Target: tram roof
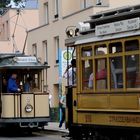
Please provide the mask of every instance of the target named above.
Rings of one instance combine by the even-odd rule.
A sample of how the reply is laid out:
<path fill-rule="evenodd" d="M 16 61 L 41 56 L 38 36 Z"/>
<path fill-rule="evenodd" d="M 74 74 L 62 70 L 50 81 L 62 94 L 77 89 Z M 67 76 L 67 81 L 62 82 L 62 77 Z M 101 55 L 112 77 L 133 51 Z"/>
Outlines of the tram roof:
<path fill-rule="evenodd" d="M 117 21 L 123 20 L 125 19 L 129 19 L 137 17 L 140 17 L 140 5 L 136 5 L 132 6 L 127 6 L 113 9 L 99 12 L 98 13 L 91 16 L 90 15 L 90 20 L 84 22 L 86 23 L 90 23 L 91 27 L 91 29 L 95 28 L 96 25 L 99 25 L 112 22 Z"/>
<path fill-rule="evenodd" d="M 49 68 L 49 66 L 45 64 L 41 64 L 37 59 L 35 56 L 29 56 L 22 54 L 0 54 L 0 69 L 6 68 L 9 69 L 42 69 Z"/>
<path fill-rule="evenodd" d="M 86 43 L 94 42 L 103 41 L 111 39 L 114 39 L 126 37 L 140 35 L 140 28 L 138 29 L 127 31 L 122 32 L 118 33 L 114 33 L 100 36 L 98 36 L 95 34 L 96 26 L 105 25 L 105 24 L 114 23 L 118 21 L 127 20 L 136 18 L 140 18 L 140 5 L 135 5 L 133 6 L 128 6 L 115 9 L 104 11 L 91 16 L 90 15 L 90 20 L 83 22 L 85 23 L 89 23 L 90 25 L 90 29 L 85 31 L 80 32 L 80 35 L 78 36 L 68 38 L 65 42 L 66 46 L 71 46 Z"/>

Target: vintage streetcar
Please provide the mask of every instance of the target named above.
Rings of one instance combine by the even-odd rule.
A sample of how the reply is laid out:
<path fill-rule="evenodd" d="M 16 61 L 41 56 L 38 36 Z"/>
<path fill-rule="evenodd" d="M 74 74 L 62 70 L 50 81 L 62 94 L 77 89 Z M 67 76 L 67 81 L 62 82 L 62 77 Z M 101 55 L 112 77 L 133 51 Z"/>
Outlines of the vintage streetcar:
<path fill-rule="evenodd" d="M 44 127 L 42 126 L 46 125 L 49 120 L 49 96 L 47 92 L 46 85 L 47 85 L 45 77 L 47 77 L 47 71 L 48 65 L 40 63 L 37 58 L 33 56 L 29 56 L 21 54 L 0 54 L 0 126 L 2 127 L 33 128 Z M 7 90 L 8 79 L 10 78 L 13 72 L 17 74 L 17 77 L 16 82 L 18 86 L 21 91 L 17 93 L 16 92 L 12 93 L 8 93 Z M 25 91 L 24 86 L 29 78 L 30 78 L 30 90 L 26 90 Z"/>
<path fill-rule="evenodd" d="M 68 50 L 73 49 L 73 54 L 76 54 L 76 64 L 77 66 L 76 71 L 77 85 L 74 87 L 68 87 L 67 102 L 67 125 L 70 131 L 70 133 L 73 137 L 80 138 L 82 135 L 87 136 L 85 135 L 91 136 L 93 140 L 95 137 L 101 139 L 108 139 L 112 140 L 115 139 L 119 140 L 120 138 L 127 139 L 136 140 L 140 138 L 140 5 L 130 7 L 120 8 L 103 12 L 91 16 L 90 20 L 85 22 L 90 25 L 90 29 L 81 31 L 79 35 L 70 37 L 65 41 Z"/>

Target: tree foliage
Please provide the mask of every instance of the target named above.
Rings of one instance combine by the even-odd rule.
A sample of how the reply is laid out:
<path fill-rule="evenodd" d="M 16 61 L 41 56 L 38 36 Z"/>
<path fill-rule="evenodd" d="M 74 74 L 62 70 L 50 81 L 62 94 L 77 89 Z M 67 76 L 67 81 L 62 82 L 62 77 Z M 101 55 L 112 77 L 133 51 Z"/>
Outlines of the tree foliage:
<path fill-rule="evenodd" d="M 0 0 L 0 8 L 4 8 L 7 7 L 8 3 L 9 5 L 11 0 Z M 18 3 L 22 2 L 24 0 L 13 0 L 18 6 Z"/>

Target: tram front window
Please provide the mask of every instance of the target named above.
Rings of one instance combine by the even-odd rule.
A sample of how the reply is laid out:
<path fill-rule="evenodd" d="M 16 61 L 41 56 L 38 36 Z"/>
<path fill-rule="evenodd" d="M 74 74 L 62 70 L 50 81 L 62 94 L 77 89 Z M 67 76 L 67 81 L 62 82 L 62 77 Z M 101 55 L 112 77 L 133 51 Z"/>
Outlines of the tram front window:
<path fill-rule="evenodd" d="M 84 91 L 86 89 L 93 89 L 93 65 L 92 60 L 86 60 L 82 62 L 82 83 Z"/>

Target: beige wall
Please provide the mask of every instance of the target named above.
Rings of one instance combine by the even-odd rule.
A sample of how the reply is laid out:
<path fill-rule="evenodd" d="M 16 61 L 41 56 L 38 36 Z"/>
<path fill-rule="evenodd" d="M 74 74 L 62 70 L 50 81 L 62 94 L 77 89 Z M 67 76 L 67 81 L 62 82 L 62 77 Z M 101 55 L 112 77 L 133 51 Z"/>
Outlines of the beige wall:
<path fill-rule="evenodd" d="M 95 6 L 93 10 L 95 14 L 96 13 L 97 13 L 102 11 L 111 9 L 116 8 L 128 6 L 140 4 L 140 1 L 138 0 L 109 0 L 109 7 L 103 7 L 101 11 L 101 7 L 100 6 L 96 7 Z"/>
<path fill-rule="evenodd" d="M 80 0 L 60 0 L 60 4 L 59 5 L 60 9 L 59 14 L 60 15 L 58 19 L 54 21 L 53 4 L 53 0 L 43 0 L 39 1 L 39 13 L 40 27 L 29 32 L 28 43 L 28 53 L 32 55 L 32 45 L 36 43 L 38 52 L 38 57 L 42 58 L 43 63 L 44 58 L 41 57 L 45 55 L 43 55 L 43 47 L 42 42 L 46 40 L 47 41 L 48 55 L 48 64 L 50 65 L 50 69 L 48 69 L 48 75 L 47 79 L 48 83 L 48 91 L 53 95 L 52 100 L 52 106 L 57 108 L 58 104 L 58 94 L 56 88 L 57 86 L 55 85 L 59 83 L 58 69 L 59 67 L 57 63 L 56 65 L 55 58 L 55 46 L 54 37 L 59 36 L 60 48 L 62 49 L 66 49 L 64 41 L 65 43 L 66 36 L 65 31 L 68 26 L 75 25 L 80 21 L 84 21 L 90 18 L 89 17 L 89 16 L 94 14 L 97 12 L 118 7 L 125 6 L 127 2 L 130 5 L 136 4 L 140 4 L 139 0 L 129 0 L 125 1 L 119 0 L 113 1 L 115 0 L 105 0 L 105 5 L 96 7 L 96 6 L 91 7 L 84 10 L 79 11 L 80 9 Z M 48 2 L 49 6 L 49 24 L 45 26 L 44 15 L 44 5 L 43 1 Z"/>
<path fill-rule="evenodd" d="M 14 36 L 15 44 L 12 38 L 12 36 L 14 32 L 15 25 L 17 17 L 17 10 L 15 9 L 10 9 L 10 10 L 0 17 L 1 20 L 0 25 L 0 32 L 1 30 L 0 37 L 0 42 L 1 46 L 0 48 L 0 52 L 12 52 L 16 50 L 14 49 L 13 48 L 13 43 L 14 43 L 18 50 L 21 51 L 22 51 L 24 45 L 24 41 L 26 36 L 26 30 L 29 30 L 38 26 L 39 24 L 39 19 L 38 10 L 21 10 L 20 15 L 18 19 L 18 20 Z"/>
<path fill-rule="evenodd" d="M 43 56 L 42 52 L 43 48 L 42 42 L 46 40 L 47 40 L 48 52 L 48 56 L 49 60 L 48 63 L 50 67 L 50 69 L 48 69 L 48 85 L 50 93 L 53 94 L 52 99 L 55 102 L 52 102 L 53 107 L 57 107 L 58 105 L 58 93 L 55 93 L 56 90 L 57 92 L 55 85 L 58 84 L 59 79 L 58 72 L 58 65 L 54 62 L 56 61 L 55 56 L 55 48 L 54 37 L 59 36 L 60 48 L 65 49 L 66 49 L 64 43 L 66 37 L 65 33 L 65 29 L 70 25 L 75 25 L 80 21 L 86 20 L 89 16 L 89 13 L 92 13 L 93 9 L 91 8 L 87 10 L 82 12 L 80 16 L 78 15 L 80 14 L 76 14 L 68 18 L 65 18 L 63 21 L 61 20 L 56 21 L 49 25 L 44 26 L 41 28 L 39 28 L 30 32 L 29 31 L 28 44 L 28 53 L 31 54 L 32 54 L 32 46 L 35 42 L 37 44 L 38 52 L 38 57 L 42 57 Z M 43 58 L 42 59 L 43 61 Z"/>
<path fill-rule="evenodd" d="M 80 10 L 80 0 L 62 0 L 62 12 L 63 16 L 66 16 Z"/>

